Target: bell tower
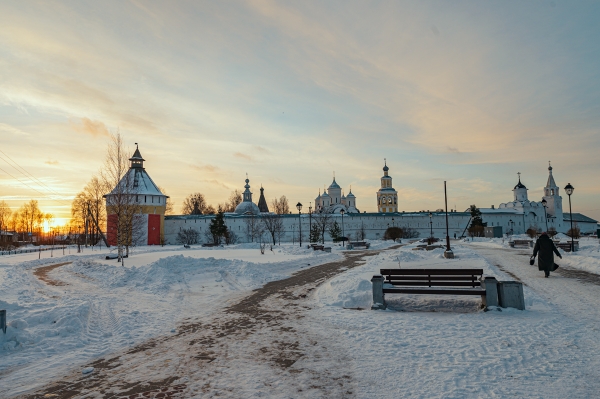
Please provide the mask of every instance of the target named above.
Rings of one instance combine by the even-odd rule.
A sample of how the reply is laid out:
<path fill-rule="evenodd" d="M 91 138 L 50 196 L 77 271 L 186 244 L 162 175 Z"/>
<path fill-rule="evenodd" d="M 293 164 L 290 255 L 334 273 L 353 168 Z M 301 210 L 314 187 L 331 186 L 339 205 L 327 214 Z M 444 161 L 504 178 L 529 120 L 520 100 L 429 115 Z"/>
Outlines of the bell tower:
<path fill-rule="evenodd" d="M 549 165 L 548 169 L 549 173 L 547 184 L 544 188 L 544 194 L 543 199 L 546 200 L 546 212 L 550 224 L 551 222 L 556 229 L 560 231 L 559 228 L 562 227 L 563 221 L 562 198 L 559 194 L 559 187 L 557 186 L 553 177 L 553 169 L 549 161 Z"/>
<path fill-rule="evenodd" d="M 397 199 L 397 192 L 392 186 L 392 177 L 388 173 L 389 169 L 386 159 L 384 159 L 384 165 L 383 170 L 384 174 L 381 178 L 381 187 L 377 193 L 377 201 L 378 211 L 384 213 L 393 212 L 397 212 L 398 208 Z"/>

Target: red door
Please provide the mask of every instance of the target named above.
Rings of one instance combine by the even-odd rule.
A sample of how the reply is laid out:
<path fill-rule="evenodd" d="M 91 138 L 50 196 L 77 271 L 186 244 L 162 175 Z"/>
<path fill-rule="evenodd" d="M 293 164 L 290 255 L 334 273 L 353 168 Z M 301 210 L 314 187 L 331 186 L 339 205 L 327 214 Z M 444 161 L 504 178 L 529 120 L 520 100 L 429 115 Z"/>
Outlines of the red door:
<path fill-rule="evenodd" d="M 114 246 L 118 245 L 117 244 L 117 215 L 113 214 L 109 214 L 107 218 L 107 238 L 109 245 Z"/>
<path fill-rule="evenodd" d="M 156 214 L 148 214 L 148 245 L 160 245 L 160 215 Z"/>

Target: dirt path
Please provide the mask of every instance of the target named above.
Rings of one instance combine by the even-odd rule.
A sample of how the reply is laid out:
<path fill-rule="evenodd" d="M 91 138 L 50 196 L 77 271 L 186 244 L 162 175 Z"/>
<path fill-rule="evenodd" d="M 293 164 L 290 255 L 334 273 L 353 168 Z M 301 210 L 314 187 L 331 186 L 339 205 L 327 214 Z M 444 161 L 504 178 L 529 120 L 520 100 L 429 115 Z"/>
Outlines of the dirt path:
<path fill-rule="evenodd" d="M 293 391 L 295 397 L 352 397 L 354 392 L 353 379 L 343 368 L 346 350 L 322 336 L 317 326 L 302 322 L 308 308 L 306 298 L 321 283 L 341 272 L 364 264 L 363 258 L 376 255 L 382 251 L 346 251 L 344 259 L 300 271 L 285 280 L 271 282 L 208 320 L 185 320 L 173 335 L 153 339 L 112 357 L 100 359 L 91 364 L 95 370 L 84 377 L 78 368 L 62 380 L 23 398 L 167 398 L 212 397 L 287 396 Z"/>
<path fill-rule="evenodd" d="M 65 263 L 60 263 L 52 265 L 46 266 L 41 267 L 34 270 L 33 274 L 40 280 L 44 282 L 49 285 L 58 286 L 63 286 L 68 284 L 61 281 L 51 279 L 48 275 L 50 272 L 59 267 L 73 263 L 71 262 L 63 262 Z"/>

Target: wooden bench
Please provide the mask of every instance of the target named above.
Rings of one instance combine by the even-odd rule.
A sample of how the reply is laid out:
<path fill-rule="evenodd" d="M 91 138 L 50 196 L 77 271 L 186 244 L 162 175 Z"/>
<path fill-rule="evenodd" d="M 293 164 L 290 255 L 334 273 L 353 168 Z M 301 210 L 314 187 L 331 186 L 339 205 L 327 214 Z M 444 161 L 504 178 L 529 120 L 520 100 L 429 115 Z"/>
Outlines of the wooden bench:
<path fill-rule="evenodd" d="M 533 241 L 531 240 L 512 240 L 514 241 L 509 241 L 509 246 L 515 248 L 513 247 L 520 246 L 524 246 L 532 248 L 533 246 Z"/>
<path fill-rule="evenodd" d="M 566 252 L 570 252 L 571 250 L 571 241 L 567 241 L 569 242 L 560 242 L 556 243 L 555 241 L 555 246 L 558 248 L 562 249 Z M 574 241 L 573 243 L 574 247 L 574 250 L 577 251 L 579 250 L 579 243 L 578 241 Z"/>
<path fill-rule="evenodd" d="M 484 306 L 489 302 L 491 306 L 498 301 L 496 290 L 491 294 L 497 298 L 488 301 L 486 295 L 485 283 L 482 285 L 481 278 L 483 274 L 483 269 L 380 269 L 381 276 L 373 276 L 373 309 L 386 309 L 385 294 L 418 294 L 441 295 L 472 295 L 481 296 Z"/>

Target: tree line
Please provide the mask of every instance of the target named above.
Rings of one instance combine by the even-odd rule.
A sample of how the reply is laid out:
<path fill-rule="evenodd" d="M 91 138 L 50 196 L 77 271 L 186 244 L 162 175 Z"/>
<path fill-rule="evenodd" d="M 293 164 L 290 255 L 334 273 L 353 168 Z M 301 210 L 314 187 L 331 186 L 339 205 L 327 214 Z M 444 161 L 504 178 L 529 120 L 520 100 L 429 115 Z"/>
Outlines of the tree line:
<path fill-rule="evenodd" d="M 18 241 L 25 242 L 41 242 L 47 239 L 49 234 L 44 233 L 44 224 L 53 224 L 54 216 L 50 213 L 45 213 L 40 209 L 38 201 L 32 199 L 24 204 L 14 212 L 4 200 L 0 201 L 0 232 L 14 232 L 18 234 Z M 14 245 L 4 235 L 0 242 L 3 246 Z"/>

